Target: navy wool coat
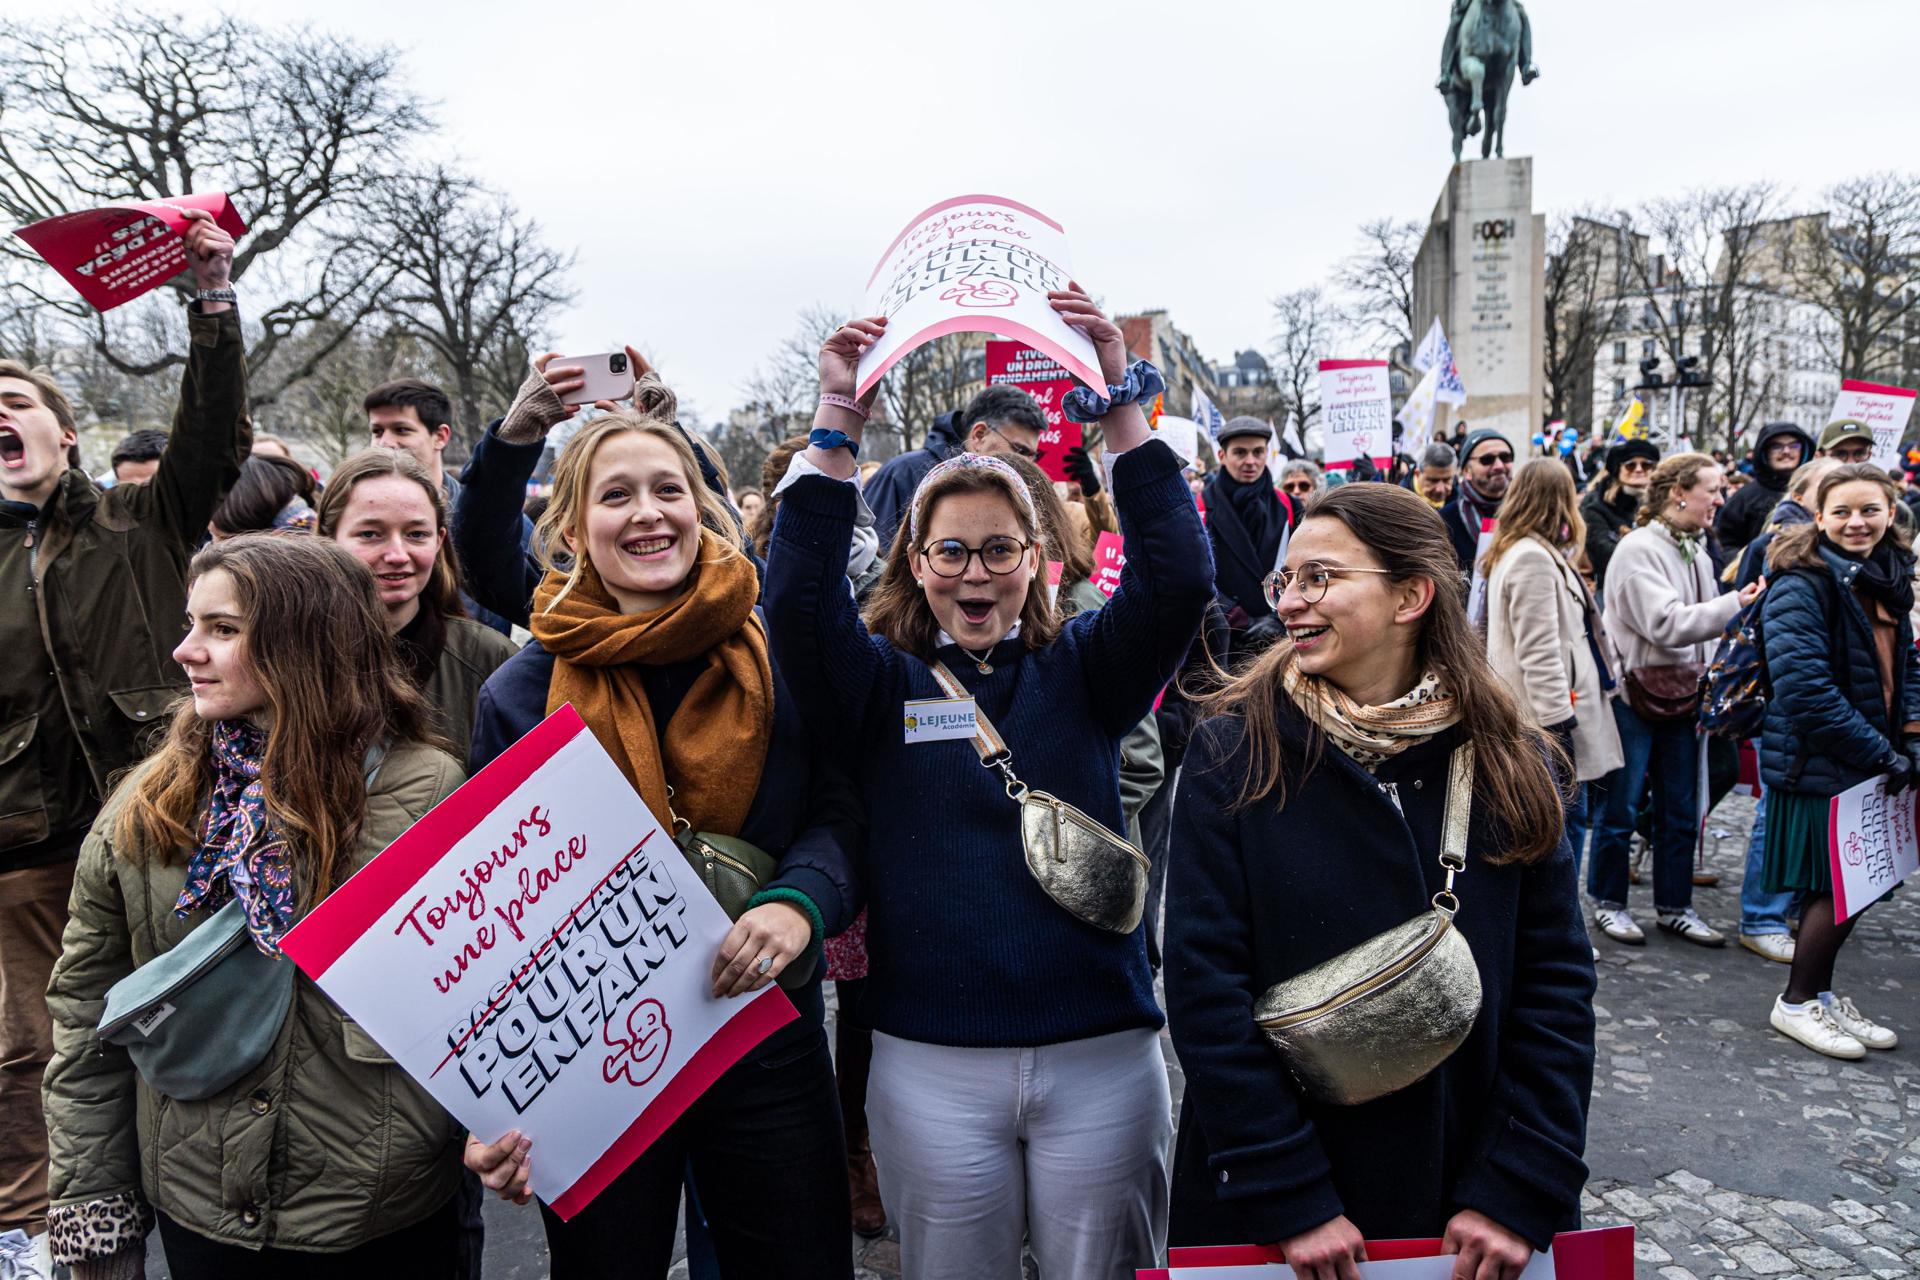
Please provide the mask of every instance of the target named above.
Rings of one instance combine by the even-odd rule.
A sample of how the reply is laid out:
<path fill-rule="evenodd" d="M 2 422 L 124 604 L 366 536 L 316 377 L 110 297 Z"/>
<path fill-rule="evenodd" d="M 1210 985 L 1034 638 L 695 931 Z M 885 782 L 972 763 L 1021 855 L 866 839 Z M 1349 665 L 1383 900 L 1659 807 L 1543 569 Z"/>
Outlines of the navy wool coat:
<path fill-rule="evenodd" d="M 1897 725 L 1890 726 L 1869 618 L 1851 585 L 1862 566 L 1824 547 L 1815 547 L 1820 563 L 1794 567 L 1772 579 L 1761 606 L 1761 643 L 1771 690 L 1764 722 L 1761 759 L 1765 786 L 1821 796 L 1834 796 L 1893 767 Z M 1895 652 L 1900 661 L 1894 675 L 1894 706 L 1902 709 L 1901 724 L 1920 720 L 1920 665 L 1909 620 L 1901 616 Z"/>
<path fill-rule="evenodd" d="M 1438 862 L 1450 753 L 1465 731 L 1456 727 L 1410 747 L 1371 776 L 1329 742 L 1305 779 L 1290 778 L 1284 809 L 1268 799 L 1236 807 L 1244 759 L 1239 721 L 1216 717 L 1196 731 L 1176 798 L 1167 898 L 1166 993 L 1172 1036 L 1187 1082 L 1175 1158 L 1171 1232 L 1172 1244 L 1277 1243 L 1344 1214 L 1369 1238 L 1437 1237 L 1455 1212 L 1474 1208 L 1540 1247 L 1577 1222 L 1594 1054 L 1594 966 L 1577 902 L 1573 857 L 1567 843 L 1532 865 L 1492 865 L 1481 856 L 1504 846 L 1482 803 L 1474 807 L 1456 922 L 1477 960 L 1484 1001 L 1470 1037 L 1437 1071 L 1401 1091 L 1359 1106 L 1318 1105 L 1305 1097 L 1254 1021 L 1254 1006 L 1265 990 L 1425 911 L 1445 880 Z M 1287 759 L 1302 760 L 1308 747 L 1307 722 L 1284 700 L 1279 711 Z"/>

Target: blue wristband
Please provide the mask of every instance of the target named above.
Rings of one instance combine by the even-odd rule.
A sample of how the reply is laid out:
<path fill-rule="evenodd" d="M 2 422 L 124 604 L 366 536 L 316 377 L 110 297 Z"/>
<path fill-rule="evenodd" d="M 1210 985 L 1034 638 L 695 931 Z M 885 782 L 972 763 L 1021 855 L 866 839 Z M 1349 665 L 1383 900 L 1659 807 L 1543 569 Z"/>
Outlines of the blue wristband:
<path fill-rule="evenodd" d="M 852 454 L 857 460 L 859 452 L 858 444 L 842 431 L 814 427 L 809 433 L 808 442 L 810 446 L 826 450 L 837 448 L 847 448 Z"/>

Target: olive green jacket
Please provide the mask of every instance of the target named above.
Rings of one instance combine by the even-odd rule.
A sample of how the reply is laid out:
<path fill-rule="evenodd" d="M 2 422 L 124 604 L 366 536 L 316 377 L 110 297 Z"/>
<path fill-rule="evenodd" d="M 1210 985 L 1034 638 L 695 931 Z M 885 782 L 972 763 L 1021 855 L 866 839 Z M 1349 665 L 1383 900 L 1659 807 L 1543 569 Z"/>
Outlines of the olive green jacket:
<path fill-rule="evenodd" d="M 453 745 L 454 755 L 464 765 L 467 760 L 478 695 L 482 685 L 495 670 L 519 650 L 512 640 L 484 625 L 467 618 L 447 618 L 444 644 L 434 671 L 421 691 L 435 713 L 438 728 Z"/>
<path fill-rule="evenodd" d="M 49 1229 L 57 1262 L 103 1258 L 135 1244 L 151 1221 L 150 1205 L 200 1235 L 241 1247 L 337 1252 L 418 1222 L 451 1198 L 461 1177 L 462 1128 L 304 975 L 297 976 L 293 1003 L 269 1057 L 227 1089 L 204 1101 L 184 1102 L 158 1095 L 141 1080 L 123 1047 L 101 1042 L 96 1032 L 109 986 L 183 940 L 209 913 L 178 919 L 173 908 L 187 876 L 185 862 L 137 867 L 115 855 L 111 830 L 126 793 L 124 786 L 100 814 L 80 851 L 62 951 L 48 991 L 55 1049 L 43 1092 L 50 1144 Z M 463 772 L 442 752 L 409 743 L 391 750 L 374 778 L 352 864 L 357 871 L 461 783 Z"/>
<path fill-rule="evenodd" d="M 0 871 L 71 857 L 119 771 L 143 758 L 152 727 L 164 721 L 169 704 L 187 688 L 184 673 L 170 655 L 185 632 L 186 570 L 193 549 L 203 540 L 211 513 L 237 475 L 251 445 L 243 340 L 236 312 L 205 315 L 189 311 L 190 348 L 171 437 L 153 479 L 103 490 L 82 469 L 70 469 L 39 513 L 14 502 L 0 508 L 0 749 Z"/>

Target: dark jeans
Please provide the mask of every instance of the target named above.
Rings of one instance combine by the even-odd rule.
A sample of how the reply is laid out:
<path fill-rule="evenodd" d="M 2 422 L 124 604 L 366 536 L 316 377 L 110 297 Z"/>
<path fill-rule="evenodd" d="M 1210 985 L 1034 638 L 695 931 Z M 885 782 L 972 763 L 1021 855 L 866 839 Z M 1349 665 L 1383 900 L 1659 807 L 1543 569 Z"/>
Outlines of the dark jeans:
<path fill-rule="evenodd" d="M 412 1280 L 458 1280 L 462 1276 L 460 1251 L 461 1217 L 457 1195 L 423 1221 L 342 1252 L 327 1254 L 269 1248 L 257 1251 L 210 1239 L 158 1213 L 158 1229 L 165 1252 L 168 1274 L 178 1280 L 259 1280 L 262 1276 L 282 1280 L 364 1280 L 378 1276 L 405 1276 Z"/>
<path fill-rule="evenodd" d="M 1692 905 L 1694 849 L 1698 836 L 1699 745 L 1693 720 L 1656 724 L 1640 718 L 1622 697 L 1613 704 L 1624 753 L 1624 765 L 1604 779 L 1605 800 L 1594 825 L 1588 891 L 1600 905 L 1620 907 L 1627 905 L 1629 848 L 1638 800 L 1650 784 L 1653 796 L 1652 859 L 1654 900 L 1657 911 L 1683 911 Z"/>
<path fill-rule="evenodd" d="M 554 1280 L 658 1280 L 670 1266 L 683 1177 L 690 1163 L 722 1275 L 731 1278 L 778 1276 L 795 1280 L 851 1280 L 851 1221 L 843 1139 L 826 1037 L 816 1024 L 792 1046 L 730 1068 L 665 1134 L 569 1223 L 542 1206 Z"/>

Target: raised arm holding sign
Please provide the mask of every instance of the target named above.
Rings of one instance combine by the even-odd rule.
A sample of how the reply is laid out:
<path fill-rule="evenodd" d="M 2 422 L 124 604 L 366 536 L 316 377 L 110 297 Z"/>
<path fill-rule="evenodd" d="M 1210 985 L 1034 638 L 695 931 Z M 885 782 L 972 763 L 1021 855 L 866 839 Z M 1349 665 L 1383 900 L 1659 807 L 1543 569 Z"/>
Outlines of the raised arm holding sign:
<path fill-rule="evenodd" d="M 89 304 L 104 312 L 131 301 L 166 283 L 190 267 L 190 250 L 196 249 L 197 223 L 224 233 L 230 262 L 231 239 L 244 233 L 247 227 L 223 192 L 184 195 L 167 200 L 118 202 L 95 210 L 69 213 L 35 223 L 14 232 L 75 288 Z M 197 278 L 200 289 L 214 287 Z"/>

